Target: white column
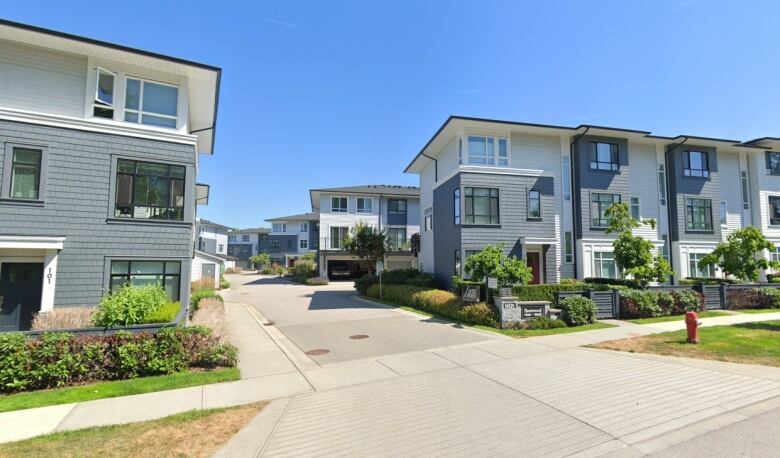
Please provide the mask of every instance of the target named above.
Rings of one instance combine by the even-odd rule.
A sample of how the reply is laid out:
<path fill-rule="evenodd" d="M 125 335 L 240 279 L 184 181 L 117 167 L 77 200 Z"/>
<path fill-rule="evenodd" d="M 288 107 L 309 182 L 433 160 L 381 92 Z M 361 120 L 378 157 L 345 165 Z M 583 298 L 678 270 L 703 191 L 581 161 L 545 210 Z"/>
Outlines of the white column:
<path fill-rule="evenodd" d="M 56 286 L 58 258 L 59 250 L 53 249 L 49 249 L 45 251 L 41 306 L 41 312 L 51 311 L 54 307 L 55 290 Z"/>

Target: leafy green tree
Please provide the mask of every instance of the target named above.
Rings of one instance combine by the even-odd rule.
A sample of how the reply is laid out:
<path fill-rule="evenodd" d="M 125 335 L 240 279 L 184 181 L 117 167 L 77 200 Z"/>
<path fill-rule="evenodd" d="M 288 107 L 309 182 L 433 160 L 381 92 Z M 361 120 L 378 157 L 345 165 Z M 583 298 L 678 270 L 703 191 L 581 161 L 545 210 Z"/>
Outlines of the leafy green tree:
<path fill-rule="evenodd" d="M 465 266 L 465 271 L 475 279 L 496 278 L 499 287 L 505 287 L 514 284 L 519 284 L 528 283 L 533 277 L 532 269 L 527 266 L 525 261 L 513 256 L 509 257 L 504 254 L 504 244 L 489 245 L 479 253 L 469 256 L 466 261 Z"/>
<path fill-rule="evenodd" d="M 702 266 L 716 265 L 726 274 L 741 280 L 758 281 L 761 270 L 780 267 L 780 263 L 766 259 L 763 255 L 764 250 L 775 251 L 775 246 L 767 240 L 759 229 L 753 226 L 748 226 L 734 231 L 727 237 L 727 241 L 719 244 L 714 250 L 700 261 Z"/>
<path fill-rule="evenodd" d="M 270 257 L 268 253 L 260 253 L 260 254 L 253 256 L 249 258 L 250 261 L 256 269 L 260 269 L 264 266 L 270 265 L 271 261 Z"/>
<path fill-rule="evenodd" d="M 380 229 L 372 227 L 365 223 L 359 222 L 350 232 L 345 239 L 344 243 L 344 247 L 349 253 L 368 264 L 370 271 L 375 272 L 377 261 L 383 259 L 386 252 L 386 233 Z"/>
<path fill-rule="evenodd" d="M 638 220 L 631 216 L 629 206 L 624 203 L 614 203 L 604 212 L 608 222 L 606 233 L 620 233 L 613 245 L 615 261 L 621 270 L 621 276 L 631 275 L 639 284 L 645 285 L 651 281 L 663 281 L 672 274 L 671 267 L 667 260 L 659 256 L 653 256 L 652 252 L 654 245 L 649 241 L 633 234 L 633 230 L 644 224 L 655 228 L 657 222 L 653 219 Z"/>

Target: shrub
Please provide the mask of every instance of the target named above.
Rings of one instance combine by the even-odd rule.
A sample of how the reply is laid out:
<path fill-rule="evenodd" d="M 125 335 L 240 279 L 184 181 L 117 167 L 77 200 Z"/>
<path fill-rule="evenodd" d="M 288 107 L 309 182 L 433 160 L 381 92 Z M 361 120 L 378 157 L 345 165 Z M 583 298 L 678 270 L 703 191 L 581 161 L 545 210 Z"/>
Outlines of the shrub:
<path fill-rule="evenodd" d="M 741 283 L 737 280 L 731 279 L 718 278 L 706 277 L 685 277 L 687 278 L 679 280 L 679 284 L 684 285 L 693 285 L 704 284 L 709 285 L 732 284 L 736 284 Z"/>
<path fill-rule="evenodd" d="M 596 304 L 591 299 L 580 296 L 570 296 L 561 300 L 559 306 L 561 310 L 561 318 L 568 326 L 579 326 L 596 322 L 597 312 Z"/>
<path fill-rule="evenodd" d="M 286 269 L 282 266 L 277 263 L 273 263 L 271 267 L 271 273 L 280 277 L 286 274 Z"/>
<path fill-rule="evenodd" d="M 94 326 L 110 327 L 130 325 L 143 323 L 146 317 L 162 308 L 170 301 L 165 292 L 157 286 L 134 287 L 130 285 L 125 285 L 102 299 L 93 317 Z"/>
<path fill-rule="evenodd" d="M 266 275 L 270 275 L 274 273 L 272 268 L 268 267 L 267 267 L 260 270 L 260 273 Z"/>
<path fill-rule="evenodd" d="M 211 329 L 213 335 L 222 343 L 227 338 L 228 330 L 225 311 L 225 307 L 222 301 L 216 298 L 205 298 L 200 301 L 197 311 L 192 315 L 191 324 L 195 326 L 203 326 Z"/>
<path fill-rule="evenodd" d="M 566 323 L 559 319 L 553 319 L 543 316 L 533 318 L 525 321 L 513 322 L 510 328 L 517 329 L 538 330 L 562 328 L 567 327 Z"/>
<path fill-rule="evenodd" d="M 670 311 L 670 314 L 683 314 L 689 311 L 699 312 L 705 309 L 705 299 L 700 293 L 690 290 L 676 290 L 671 292 L 674 303 L 673 307 Z"/>
<path fill-rule="evenodd" d="M 618 279 L 608 278 L 593 277 L 589 278 L 585 278 L 584 281 L 585 283 L 595 285 L 618 286 L 622 286 L 634 289 L 640 289 L 641 285 L 635 280 L 629 279 Z"/>
<path fill-rule="evenodd" d="M 408 278 L 404 283 L 411 286 L 426 287 L 431 288 L 435 287 L 435 280 L 433 275 L 429 273 L 422 272 L 412 277 Z"/>
<path fill-rule="evenodd" d="M 727 304 L 727 308 L 732 310 L 747 309 L 774 308 L 780 308 L 780 291 L 774 288 L 765 287 L 763 288 L 738 288 L 728 290 Z"/>
<path fill-rule="evenodd" d="M 229 281 L 222 276 L 220 278 L 219 284 L 219 288 L 222 289 L 226 289 L 230 288 L 231 285 Z"/>
<path fill-rule="evenodd" d="M 40 331 L 64 329 L 74 329 L 92 327 L 93 325 L 92 317 L 95 309 L 90 307 L 61 307 L 50 311 L 34 314 L 31 330 Z"/>
<path fill-rule="evenodd" d="M 404 268 L 406 269 L 386 270 L 381 273 L 383 285 L 398 285 L 407 284 L 407 281 L 424 274 L 421 271 L 415 268 Z"/>
<path fill-rule="evenodd" d="M 192 282 L 191 281 L 191 285 L 190 289 L 193 294 L 199 291 L 208 290 L 212 290 L 216 287 L 213 279 L 206 278 L 202 278 L 196 281 Z"/>
<path fill-rule="evenodd" d="M 169 302 L 159 309 L 149 314 L 144 318 L 143 323 L 169 323 L 175 321 L 181 309 L 181 304 L 178 302 Z"/>
<path fill-rule="evenodd" d="M 328 285 L 330 280 L 326 277 L 312 277 L 304 280 L 304 284 L 314 286 Z"/>
<path fill-rule="evenodd" d="M 220 344 L 209 329 L 201 327 L 175 327 L 163 329 L 156 334 L 134 334 L 122 332 L 109 336 L 74 335 L 67 333 L 44 333 L 38 340 L 19 333 L 0 333 L 0 391 L 7 392 L 48 388 L 107 380 L 125 379 L 141 376 L 169 374 L 193 367 L 210 368 L 220 366 L 235 366 L 237 359 L 236 349 L 231 345 Z"/>
<path fill-rule="evenodd" d="M 317 270 L 316 265 L 313 261 L 309 260 L 298 260 L 294 262 L 293 266 L 289 268 L 289 273 L 294 276 L 301 280 L 304 280 L 311 277 L 315 275 Z"/>
<path fill-rule="evenodd" d="M 628 290 L 621 292 L 619 305 L 621 318 L 644 318 L 657 317 L 665 314 L 659 301 L 660 295 L 654 291 Z M 668 299 L 665 295 L 664 299 Z"/>
<path fill-rule="evenodd" d="M 555 302 L 556 298 L 556 293 L 560 291 L 581 291 L 586 287 L 583 283 L 577 282 L 566 282 L 568 283 L 554 284 L 522 285 L 513 287 L 513 293 L 517 296 L 519 301 L 544 301 Z"/>
<path fill-rule="evenodd" d="M 362 295 L 366 295 L 370 286 L 376 283 L 379 281 L 377 276 L 370 274 L 366 274 L 358 278 L 354 283 L 354 288 Z"/>

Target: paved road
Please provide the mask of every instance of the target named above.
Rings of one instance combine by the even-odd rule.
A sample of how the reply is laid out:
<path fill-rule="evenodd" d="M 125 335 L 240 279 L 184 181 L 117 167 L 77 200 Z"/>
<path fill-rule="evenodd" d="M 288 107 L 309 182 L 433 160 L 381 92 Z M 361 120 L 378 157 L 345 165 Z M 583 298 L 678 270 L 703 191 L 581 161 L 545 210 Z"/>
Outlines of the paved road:
<path fill-rule="evenodd" d="M 226 301 L 251 305 L 256 309 L 304 353 L 318 364 L 327 364 L 477 342 L 499 338 L 492 335 L 463 328 L 459 326 L 375 305 L 356 298 L 352 282 L 335 282 L 326 286 L 310 286 L 295 284 L 283 279 L 253 276 L 229 276 L 233 288 L 224 294 Z"/>

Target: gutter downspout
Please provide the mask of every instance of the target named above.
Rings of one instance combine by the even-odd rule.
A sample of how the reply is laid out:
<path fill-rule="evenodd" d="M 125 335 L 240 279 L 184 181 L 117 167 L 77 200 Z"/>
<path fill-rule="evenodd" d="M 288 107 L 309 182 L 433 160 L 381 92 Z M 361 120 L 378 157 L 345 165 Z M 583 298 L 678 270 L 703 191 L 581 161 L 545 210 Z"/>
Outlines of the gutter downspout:
<path fill-rule="evenodd" d="M 574 147 L 575 143 L 588 133 L 591 127 L 587 126 L 584 132 L 575 136 L 570 144 L 570 167 L 572 175 L 571 180 L 576 181 L 577 187 L 574 183 L 570 183 L 572 191 L 572 226 L 575 230 L 578 224 L 581 226 L 582 222 L 576 220 L 577 211 L 580 207 L 579 188 L 579 180 L 574 180 L 574 178 L 579 176 L 579 161 L 575 161 L 575 152 Z M 578 278 L 576 242 L 576 230 L 573 234 L 573 244 L 576 246 L 572 246 L 573 264 L 573 269 L 574 279 Z"/>
<path fill-rule="evenodd" d="M 438 163 L 437 159 L 427 155 L 425 153 L 421 153 L 421 155 L 434 161 L 435 173 L 435 182 L 438 182 Z"/>
<path fill-rule="evenodd" d="M 665 183 L 667 199 L 667 218 L 669 229 L 668 240 L 669 246 L 667 247 L 669 256 L 669 264 L 674 272 L 674 267 L 672 251 L 671 225 L 675 223 L 675 230 L 679 231 L 677 218 L 673 218 L 672 206 L 670 205 L 670 201 L 673 197 L 671 192 L 670 181 L 669 153 L 674 151 L 688 141 L 689 137 L 685 136 L 683 141 L 666 148 L 664 153 L 665 175 L 666 183 Z M 671 279 L 671 285 L 675 284 L 674 276 L 672 274 Z M 676 194 L 674 197 L 676 206 Z"/>

